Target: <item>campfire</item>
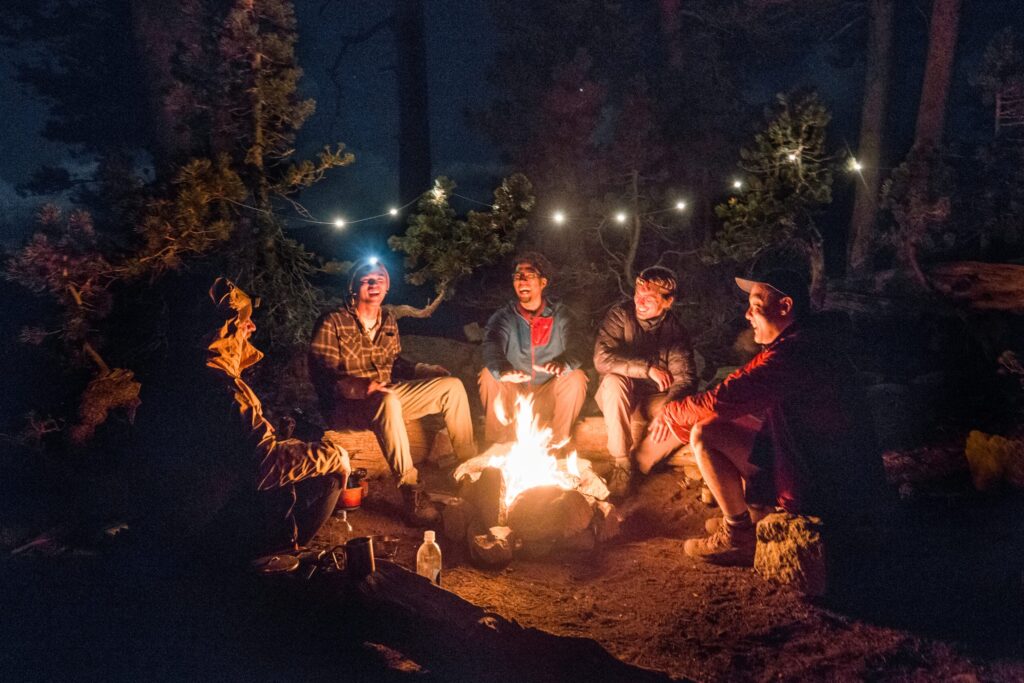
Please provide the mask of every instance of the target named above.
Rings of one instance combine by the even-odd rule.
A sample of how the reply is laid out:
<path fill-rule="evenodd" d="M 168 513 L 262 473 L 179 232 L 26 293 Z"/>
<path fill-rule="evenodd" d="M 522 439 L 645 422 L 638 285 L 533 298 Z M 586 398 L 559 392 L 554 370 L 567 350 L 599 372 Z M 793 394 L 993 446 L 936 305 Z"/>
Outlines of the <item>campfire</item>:
<path fill-rule="evenodd" d="M 558 548 L 569 550 L 592 550 L 596 544 L 617 534 L 619 521 L 613 506 L 607 502 L 608 490 L 604 482 L 594 471 L 589 461 L 572 452 L 562 459 L 555 455 L 565 444 L 552 444 L 551 429 L 541 428 L 530 397 L 517 398 L 514 414 L 515 442 L 494 445 L 481 455 L 460 465 L 453 474 L 461 486 L 459 497 L 448 504 L 444 512 L 445 535 L 452 541 L 467 543 L 472 558 L 484 565 L 499 566 L 512 560 L 513 553 L 520 552 L 532 556 L 542 556 Z"/>

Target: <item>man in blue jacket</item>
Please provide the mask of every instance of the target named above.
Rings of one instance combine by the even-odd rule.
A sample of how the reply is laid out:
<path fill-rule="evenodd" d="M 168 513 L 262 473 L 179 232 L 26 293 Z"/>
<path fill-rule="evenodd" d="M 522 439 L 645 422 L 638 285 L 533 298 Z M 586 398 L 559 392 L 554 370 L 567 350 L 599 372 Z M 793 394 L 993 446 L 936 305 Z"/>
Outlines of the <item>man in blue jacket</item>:
<path fill-rule="evenodd" d="M 586 395 L 587 376 L 581 369 L 581 356 L 575 342 L 574 325 L 567 307 L 545 297 L 544 293 L 554 272 L 549 261 L 539 252 L 526 252 L 515 258 L 512 282 L 516 298 L 495 312 L 487 323 L 482 350 L 484 367 L 479 376 L 480 395 L 485 411 L 485 441 L 489 443 L 513 441 L 511 419 L 514 415 L 516 397 L 525 394 L 533 395 L 535 413 L 541 417 L 541 424 L 551 426 L 553 443 L 567 442 Z"/>

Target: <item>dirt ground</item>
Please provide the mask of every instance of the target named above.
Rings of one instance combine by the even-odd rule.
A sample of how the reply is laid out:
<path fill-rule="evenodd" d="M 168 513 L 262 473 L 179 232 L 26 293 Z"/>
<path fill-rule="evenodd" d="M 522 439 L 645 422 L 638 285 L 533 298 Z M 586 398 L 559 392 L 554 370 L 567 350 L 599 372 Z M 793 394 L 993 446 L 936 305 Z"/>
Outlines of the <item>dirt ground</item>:
<path fill-rule="evenodd" d="M 904 494 L 883 528 L 854 554 L 841 558 L 841 578 L 828 600 L 809 601 L 789 588 L 768 583 L 751 570 L 696 565 L 680 551 L 685 538 L 702 532 L 704 521 L 717 513 L 699 502 L 699 486 L 672 469 L 653 474 L 620 509 L 626 517 L 621 536 L 590 552 L 531 559 L 518 557 L 503 571 L 484 571 L 469 565 L 459 545 L 443 539 L 444 587 L 485 610 L 551 634 L 592 639 L 622 662 L 691 681 L 1024 681 L 1024 497 L 1020 493 L 982 496 L 972 491 L 959 449 L 955 447 L 889 454 L 903 477 L 892 485 Z M 455 680 L 381 640 L 371 641 L 348 629 L 344 604 L 334 600 L 311 606 L 296 597 L 300 579 L 274 585 L 252 575 L 232 575 L 216 563 L 171 564 L 147 538 L 125 534 L 64 536 L 12 557 L 10 551 L 38 533 L 44 519 L 19 525 L 7 512 L 0 522 L 0 614 L 0 670 L 24 680 Z M 351 535 L 395 536 L 394 561 L 411 569 L 423 533 L 398 522 L 396 491 L 379 479 L 361 509 L 349 513 L 350 533 L 335 515 L 312 544 L 329 549 Z M 44 493 L 25 491 L 0 501 L 0 508 L 24 511 Z M 430 489 L 452 487 L 447 471 L 424 468 Z M 522 680 L 504 673 L 493 680 Z"/>
<path fill-rule="evenodd" d="M 470 566 L 458 544 L 441 541 L 445 563 L 443 586 L 476 605 L 527 626 L 562 635 L 592 638 L 624 662 L 677 676 L 704 681 L 831 680 L 946 681 L 1024 681 L 1024 639 L 1020 615 L 1024 608 L 1024 543 L 1020 532 L 1024 501 L 1019 497 L 980 498 L 969 490 L 963 471 L 943 472 L 941 481 L 916 481 L 917 499 L 900 502 L 891 528 L 860 558 L 845 596 L 810 602 L 789 588 L 766 583 L 752 570 L 697 565 L 682 553 L 683 539 L 703 532 L 704 521 L 717 512 L 699 502 L 699 484 L 670 469 L 650 476 L 621 510 L 626 517 L 622 536 L 591 552 L 533 560 L 519 557 L 503 571 L 484 571 Z M 348 516 L 355 535 L 392 535 L 401 538 L 394 560 L 413 570 L 420 534 L 394 522 L 394 499 L 383 482 L 374 482 L 370 501 Z M 331 545 L 345 539 L 337 519 L 332 519 L 316 542 Z M 441 472 L 429 474 L 436 489 L 445 486 Z"/>

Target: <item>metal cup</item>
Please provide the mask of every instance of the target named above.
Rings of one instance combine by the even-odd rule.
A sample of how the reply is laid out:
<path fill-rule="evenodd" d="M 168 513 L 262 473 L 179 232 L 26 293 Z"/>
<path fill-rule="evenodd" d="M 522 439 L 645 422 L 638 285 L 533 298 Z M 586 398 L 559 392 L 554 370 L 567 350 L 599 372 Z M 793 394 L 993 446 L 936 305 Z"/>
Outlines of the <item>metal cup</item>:
<path fill-rule="evenodd" d="M 372 537 L 363 536 L 350 539 L 345 543 L 346 571 L 351 578 L 361 579 L 376 571 L 373 549 Z"/>

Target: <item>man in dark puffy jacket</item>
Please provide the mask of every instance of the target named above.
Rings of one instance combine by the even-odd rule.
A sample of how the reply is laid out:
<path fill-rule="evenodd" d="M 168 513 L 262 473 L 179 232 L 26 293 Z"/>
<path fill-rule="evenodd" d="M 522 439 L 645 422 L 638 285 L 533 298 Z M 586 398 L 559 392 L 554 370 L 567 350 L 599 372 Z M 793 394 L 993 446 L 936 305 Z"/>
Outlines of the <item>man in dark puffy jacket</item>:
<path fill-rule="evenodd" d="M 482 350 L 484 367 L 479 376 L 480 397 L 485 410 L 485 441 L 490 443 L 511 441 L 511 423 L 516 397 L 527 395 L 533 398 L 535 412 L 551 427 L 553 443 L 567 442 L 571 438 L 572 427 L 582 407 L 586 394 L 587 376 L 583 372 L 571 314 L 567 307 L 546 297 L 544 293 L 553 274 L 551 265 L 543 255 L 536 252 L 526 252 L 515 258 L 512 282 L 516 298 L 495 312 L 487 322 Z"/>
<path fill-rule="evenodd" d="M 634 446 L 630 426 L 632 414 L 638 412 L 649 421 L 660 414 L 665 402 L 678 400 L 693 392 L 697 384 L 692 345 L 686 331 L 671 310 L 676 295 L 677 281 L 675 274 L 668 268 L 656 266 L 645 269 L 636 279 L 633 301 L 622 301 L 610 309 L 598 329 L 594 352 L 594 365 L 602 378 L 595 398 L 604 416 L 613 468 L 607 480 L 612 495 L 621 496 L 628 492 L 634 462 L 640 473 L 647 474 L 653 466 L 683 444 L 674 434 L 658 442 L 647 431 L 640 443 Z"/>
<path fill-rule="evenodd" d="M 217 279 L 209 293 L 225 320 L 208 346 L 206 363 L 214 395 L 202 397 L 205 409 L 216 411 L 214 418 L 223 427 L 219 436 L 226 442 L 218 444 L 235 462 L 216 463 L 226 472 L 238 474 L 230 479 L 239 482 L 231 499 L 222 509 L 209 531 L 214 540 L 256 554 L 273 552 L 308 543 L 331 514 L 337 501 L 343 481 L 351 470 L 348 453 L 330 440 L 329 431 L 320 442 L 311 443 L 289 438 L 281 438 L 264 415 L 260 400 L 242 377 L 243 371 L 257 363 L 264 355 L 248 341 L 256 328 L 251 318 L 253 306 L 247 294 L 227 279 Z"/>
<path fill-rule="evenodd" d="M 754 341 L 765 346 L 759 354 L 713 389 L 668 404 L 651 428 L 657 439 L 671 432 L 692 444 L 700 471 L 723 513 L 723 522 L 708 538 L 687 540 L 683 550 L 692 558 L 716 564 L 752 565 L 755 547 L 755 532 L 747 504 L 777 505 L 792 513 L 823 516 L 827 525 L 840 524 L 884 498 L 884 474 L 867 405 L 853 364 L 835 346 L 826 331 L 809 317 L 809 298 L 805 279 L 790 271 L 773 271 L 755 280 L 736 279 L 737 283 L 748 295 L 747 319 L 754 330 Z"/>

